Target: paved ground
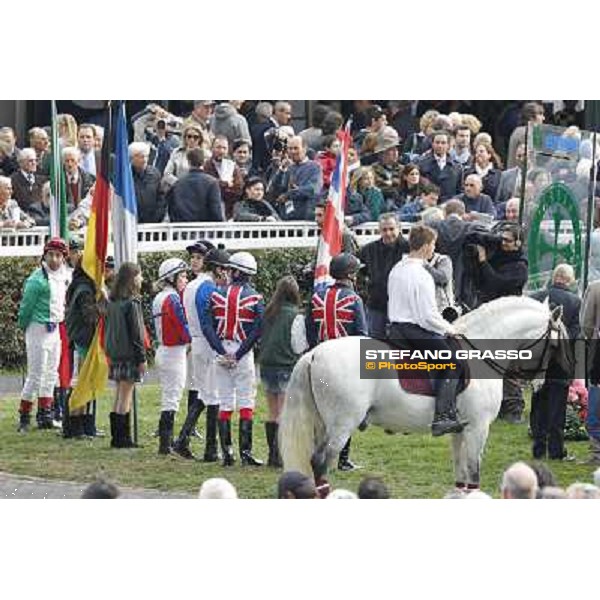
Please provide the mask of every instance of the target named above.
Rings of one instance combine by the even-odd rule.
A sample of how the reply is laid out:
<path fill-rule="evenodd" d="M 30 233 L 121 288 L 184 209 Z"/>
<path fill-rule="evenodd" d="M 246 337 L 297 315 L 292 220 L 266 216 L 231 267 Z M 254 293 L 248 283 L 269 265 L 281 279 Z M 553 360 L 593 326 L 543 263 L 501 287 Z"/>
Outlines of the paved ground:
<path fill-rule="evenodd" d="M 0 472 L 0 499 L 75 499 L 80 497 L 86 485 L 56 481 L 51 481 L 33 478 L 23 478 Z M 121 497 L 125 499 L 164 499 L 193 498 L 193 496 L 161 492 L 154 490 L 121 488 Z"/>

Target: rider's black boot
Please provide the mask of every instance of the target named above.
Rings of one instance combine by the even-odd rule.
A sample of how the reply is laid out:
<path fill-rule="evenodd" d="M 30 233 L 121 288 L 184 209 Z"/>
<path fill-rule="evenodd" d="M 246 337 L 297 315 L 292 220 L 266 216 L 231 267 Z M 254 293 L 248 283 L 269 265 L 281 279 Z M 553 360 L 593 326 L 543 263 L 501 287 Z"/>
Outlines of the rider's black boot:
<path fill-rule="evenodd" d="M 466 424 L 461 422 L 457 419 L 456 408 L 456 392 L 459 382 L 458 378 L 444 378 L 439 383 L 435 403 L 435 412 L 432 427 L 432 435 L 436 437 L 449 433 L 457 433 L 461 432 Z"/>

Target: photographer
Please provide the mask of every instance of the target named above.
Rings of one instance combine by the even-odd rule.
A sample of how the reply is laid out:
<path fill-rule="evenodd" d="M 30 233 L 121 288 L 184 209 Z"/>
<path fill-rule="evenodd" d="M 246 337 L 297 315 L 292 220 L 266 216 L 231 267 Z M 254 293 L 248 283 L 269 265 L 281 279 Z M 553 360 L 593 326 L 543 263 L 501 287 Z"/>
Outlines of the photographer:
<path fill-rule="evenodd" d="M 146 105 L 146 108 L 132 116 L 131 120 L 133 131 L 134 141 L 139 142 L 145 142 L 150 140 L 157 132 L 158 123 L 161 122 L 165 124 L 165 129 L 169 129 L 172 132 L 181 131 L 182 119 L 170 113 L 159 105 L 154 103 Z"/>
<path fill-rule="evenodd" d="M 501 297 L 513 295 L 522 295 L 522 290 L 528 279 L 528 263 L 522 249 L 522 232 L 520 226 L 516 224 L 508 224 L 504 228 L 500 236 L 483 233 L 476 233 L 466 237 L 469 242 L 473 235 L 477 238 L 477 257 L 479 265 L 479 305 Z"/>
<path fill-rule="evenodd" d="M 306 147 L 301 137 L 295 136 L 288 141 L 288 152 L 289 156 L 282 159 L 280 167 L 269 184 L 270 190 L 282 219 L 287 221 L 296 220 L 307 220 L 311 218 L 314 209 L 314 205 L 321 191 L 323 179 L 320 165 L 306 156 Z"/>

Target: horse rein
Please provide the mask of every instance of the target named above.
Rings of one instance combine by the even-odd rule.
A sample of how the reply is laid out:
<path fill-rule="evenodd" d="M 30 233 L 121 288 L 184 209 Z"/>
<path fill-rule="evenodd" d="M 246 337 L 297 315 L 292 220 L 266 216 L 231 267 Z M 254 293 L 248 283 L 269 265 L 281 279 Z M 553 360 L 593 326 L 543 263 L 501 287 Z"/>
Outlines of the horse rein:
<path fill-rule="evenodd" d="M 535 376 L 536 374 L 546 370 L 542 368 L 550 343 L 551 335 L 553 327 L 551 318 L 544 333 L 520 350 L 530 350 L 541 341 L 545 339 L 545 345 L 539 363 L 535 369 L 523 369 L 519 367 L 513 369 L 504 367 L 493 359 L 488 358 L 482 360 L 497 373 L 504 378 L 506 376 L 513 376 L 519 379 L 527 379 L 528 375 Z M 458 334 L 458 337 L 462 339 L 474 350 L 481 351 L 463 334 Z M 560 338 L 560 330 L 559 332 L 559 340 Z"/>

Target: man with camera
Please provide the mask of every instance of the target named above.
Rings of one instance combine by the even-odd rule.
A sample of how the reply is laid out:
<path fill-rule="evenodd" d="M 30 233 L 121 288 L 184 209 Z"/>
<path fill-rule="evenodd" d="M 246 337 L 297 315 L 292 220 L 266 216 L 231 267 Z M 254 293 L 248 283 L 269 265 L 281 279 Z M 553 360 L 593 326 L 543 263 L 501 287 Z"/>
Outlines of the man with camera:
<path fill-rule="evenodd" d="M 482 304 L 501 297 L 513 295 L 521 295 L 528 278 L 528 263 L 522 249 L 522 230 L 518 224 L 510 223 L 504 226 L 499 236 L 489 233 L 477 233 L 469 235 L 467 241 L 475 241 L 479 268 L 477 286 L 478 305 Z M 522 422 L 522 416 L 524 405 L 521 388 L 509 378 L 504 380 L 503 398 L 499 416 L 510 423 L 517 424 Z"/>
<path fill-rule="evenodd" d="M 309 220 L 312 215 L 315 203 L 322 189 L 323 181 L 321 166 L 316 162 L 308 159 L 306 153 L 307 149 L 303 140 L 300 136 L 291 137 L 287 144 L 288 155 L 282 159 L 278 170 L 269 184 L 271 195 L 275 198 L 275 202 L 282 220 Z"/>

